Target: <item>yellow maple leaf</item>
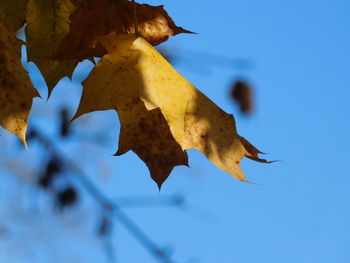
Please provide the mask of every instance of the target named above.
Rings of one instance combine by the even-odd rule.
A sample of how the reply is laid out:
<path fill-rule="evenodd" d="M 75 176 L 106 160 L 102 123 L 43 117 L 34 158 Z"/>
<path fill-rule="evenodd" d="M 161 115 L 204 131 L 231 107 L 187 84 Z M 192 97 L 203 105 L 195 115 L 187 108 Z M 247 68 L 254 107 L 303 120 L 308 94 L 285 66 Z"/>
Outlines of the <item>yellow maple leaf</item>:
<path fill-rule="evenodd" d="M 258 158 L 259 151 L 237 133 L 233 115 L 228 114 L 223 111 L 182 76 L 143 38 L 130 35 L 114 35 L 100 38 L 100 42 L 106 49 L 108 53 L 99 62 L 88 77 L 83 83 L 83 93 L 80 105 L 75 117 L 88 112 L 99 110 L 115 109 L 118 113 L 121 123 L 121 131 L 118 154 L 122 154 L 128 150 L 132 150 L 144 160 L 151 171 L 152 178 L 160 185 L 168 176 L 174 166 L 185 163 L 185 149 L 196 149 L 200 151 L 219 168 L 229 173 L 241 181 L 247 181 L 239 165 L 241 159 L 245 156 L 258 161 L 268 162 Z M 173 158 L 173 162 L 155 163 L 154 158 L 163 158 L 164 151 L 168 152 L 166 160 Z M 153 111 L 157 112 L 158 117 L 151 116 Z M 174 148 L 180 148 L 183 154 Z M 165 120 L 157 122 L 156 118 Z M 140 155 L 139 148 L 143 148 Z"/>
<path fill-rule="evenodd" d="M 7 22 L 4 16 L 0 9 L 0 123 L 4 128 L 18 136 L 26 146 L 25 136 L 27 125 L 27 121 L 32 103 L 32 98 L 38 95 L 29 78 L 27 73 L 21 65 L 21 41 L 15 37 L 13 30 Z"/>
<path fill-rule="evenodd" d="M 69 21 L 69 17 L 75 9 L 70 0 L 28 0 L 26 19 L 27 19 L 26 33 L 27 53 L 28 61 L 33 61 L 40 70 L 47 84 L 50 94 L 54 87 L 60 79 L 66 76 L 71 77 L 72 73 L 78 62 L 77 60 L 59 60 L 54 58 L 59 45 L 62 39 L 68 34 L 70 26 Z"/>

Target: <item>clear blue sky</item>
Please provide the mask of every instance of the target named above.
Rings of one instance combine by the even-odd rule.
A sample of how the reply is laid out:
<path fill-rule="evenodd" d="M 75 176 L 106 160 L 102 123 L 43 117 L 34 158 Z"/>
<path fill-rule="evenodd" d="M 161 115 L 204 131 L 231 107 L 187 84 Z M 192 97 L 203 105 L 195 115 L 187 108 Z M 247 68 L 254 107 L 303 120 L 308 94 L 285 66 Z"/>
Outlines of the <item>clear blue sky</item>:
<path fill-rule="evenodd" d="M 110 197 L 154 195 L 159 197 L 182 192 L 187 197 L 188 209 L 164 208 L 131 209 L 126 211 L 157 244 L 174 247 L 174 261 L 184 263 L 257 263 L 309 263 L 350 262 L 350 164 L 349 143 L 350 55 L 350 2 L 345 0 L 324 0 L 290 1 L 226 0 L 218 2 L 193 0 L 189 1 L 148 1 L 152 4 L 164 4 L 178 25 L 199 33 L 198 35 L 178 35 L 163 45 L 179 50 L 196 50 L 231 57 L 245 57 L 253 59 L 255 67 L 248 71 L 214 67 L 203 65 L 177 64 L 179 71 L 199 89 L 227 112 L 235 114 L 239 132 L 263 151 L 270 153 L 267 158 L 283 161 L 267 165 L 244 160 L 242 165 L 247 177 L 258 185 L 242 183 L 219 170 L 198 152 L 190 151 L 189 155 L 191 168 L 181 167 L 175 169 L 159 194 L 156 186 L 149 177 L 146 167 L 132 152 L 120 157 L 110 157 L 117 147 L 117 140 L 104 147 L 82 145 L 77 148 L 75 142 L 67 142 L 61 149 L 73 158 L 85 151 L 95 151 L 97 156 L 82 157 L 82 162 L 88 164 L 86 171 Z M 94 204 L 85 199 L 81 209 L 65 221 L 72 220 L 71 229 L 65 234 L 65 227 L 56 217 L 54 227 L 50 228 L 52 238 L 46 236 L 62 253 L 55 258 L 72 259 L 64 262 L 103 262 L 104 253 L 98 241 L 89 232 L 96 219 Z M 31 118 L 38 123 L 46 123 L 56 105 L 67 104 L 76 109 L 81 87 L 63 80 L 53 93 L 48 103 L 36 99 Z M 250 118 L 241 117 L 227 95 L 230 83 L 236 76 L 244 76 L 254 85 L 256 97 L 256 113 Z M 148 253 L 119 223 L 114 231 L 118 262 L 157 262 Z M 119 125 L 113 112 L 100 112 L 91 114 L 72 124 L 80 131 L 84 133 L 84 121 L 97 124 L 103 123 L 107 137 L 116 137 Z M 20 236 L 22 228 L 35 233 L 35 227 L 18 227 L 26 221 L 21 219 L 15 227 Z M 0 238 L 0 256 L 10 245 Z M 30 253 L 35 254 L 46 245 L 43 241 Z M 40 86 L 42 82 L 33 72 L 33 81 Z M 113 176 L 97 176 L 96 171 L 113 174 Z M 91 252 L 80 257 L 79 251 L 84 249 Z M 6 191 L 0 187 L 3 192 L 0 197 L 7 200 Z M 8 213 L 3 204 L 0 213 Z M 29 158 L 27 153 L 22 153 L 24 159 Z M 35 262 L 50 262 L 43 259 Z M 72 91 L 73 96 L 64 95 Z M 77 73 L 74 80 L 81 78 Z M 23 260 L 17 262 L 32 262 Z"/>

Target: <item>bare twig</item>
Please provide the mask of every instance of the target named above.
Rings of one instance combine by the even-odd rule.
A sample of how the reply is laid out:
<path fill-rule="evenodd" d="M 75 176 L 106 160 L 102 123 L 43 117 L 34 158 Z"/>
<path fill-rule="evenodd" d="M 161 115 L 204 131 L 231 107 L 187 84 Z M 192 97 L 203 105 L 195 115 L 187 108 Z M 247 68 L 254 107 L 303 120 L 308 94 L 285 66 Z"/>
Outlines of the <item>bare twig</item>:
<path fill-rule="evenodd" d="M 122 208 L 128 207 L 126 208 L 133 207 L 153 207 L 174 206 L 181 206 L 183 205 L 185 200 L 182 196 L 178 195 L 172 195 L 170 196 L 165 196 L 161 199 L 153 197 L 128 197 L 115 199 L 119 206 L 124 207 Z"/>
<path fill-rule="evenodd" d="M 46 147 L 50 149 L 55 156 L 61 160 L 63 164 L 73 172 L 77 177 L 85 189 L 90 195 L 101 207 L 112 214 L 119 222 L 123 224 L 136 239 L 157 259 L 161 262 L 166 263 L 173 263 L 171 257 L 161 248 L 134 222 L 121 210 L 119 205 L 115 202 L 110 199 L 101 191 L 89 179 L 82 169 L 73 161 L 68 158 L 65 154 L 60 151 L 50 139 L 36 129 L 34 129 L 36 138 Z"/>

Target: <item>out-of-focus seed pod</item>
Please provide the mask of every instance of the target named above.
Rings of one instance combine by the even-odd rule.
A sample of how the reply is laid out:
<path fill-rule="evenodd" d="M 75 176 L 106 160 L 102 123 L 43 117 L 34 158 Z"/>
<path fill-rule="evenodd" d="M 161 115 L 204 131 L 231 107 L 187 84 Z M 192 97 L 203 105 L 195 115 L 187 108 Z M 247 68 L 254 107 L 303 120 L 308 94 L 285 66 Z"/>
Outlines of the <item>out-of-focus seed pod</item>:
<path fill-rule="evenodd" d="M 58 159 L 54 157 L 52 157 L 47 164 L 44 171 L 39 177 L 38 183 L 41 187 L 46 189 L 48 188 L 52 185 L 54 178 L 58 172 L 59 173 L 62 169 L 60 163 Z"/>
<path fill-rule="evenodd" d="M 253 99 L 253 94 L 252 87 L 246 82 L 241 80 L 237 80 L 232 84 L 231 91 L 230 93 L 231 97 L 239 107 L 241 112 L 242 113 L 248 115 L 252 113 L 254 104 Z"/>
<path fill-rule="evenodd" d="M 71 186 L 70 186 L 57 193 L 56 198 L 56 203 L 59 208 L 63 209 L 71 206 L 75 204 L 78 200 L 78 194 L 76 189 Z"/>

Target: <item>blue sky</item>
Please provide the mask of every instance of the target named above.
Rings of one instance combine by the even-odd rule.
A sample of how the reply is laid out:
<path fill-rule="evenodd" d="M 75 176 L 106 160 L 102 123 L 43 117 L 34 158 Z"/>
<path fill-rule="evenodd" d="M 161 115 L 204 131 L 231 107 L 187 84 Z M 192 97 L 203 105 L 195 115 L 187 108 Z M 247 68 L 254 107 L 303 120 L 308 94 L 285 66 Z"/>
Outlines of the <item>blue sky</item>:
<path fill-rule="evenodd" d="M 196 151 L 190 151 L 189 155 L 191 168 L 181 167 L 175 169 L 159 193 L 144 164 L 132 152 L 120 157 L 110 156 L 116 151 L 119 125 L 114 112 L 91 113 L 72 124 L 79 133 L 102 131 L 112 140 L 104 146 L 86 144 L 72 140 L 60 145 L 60 149 L 73 159 L 79 159 L 86 172 L 107 195 L 117 199 L 124 196 L 166 196 L 179 193 L 185 195 L 188 205 L 187 209 L 165 208 L 142 208 L 125 210 L 157 244 L 173 247 L 173 261 L 188 263 L 234 262 L 245 263 L 261 262 L 272 263 L 332 262 L 345 263 L 350 261 L 350 241 L 349 146 L 350 50 L 350 2 L 345 0 L 319 1 L 226 0 L 218 2 L 193 0 L 189 1 L 152 1 L 151 4 L 163 4 L 177 23 L 199 35 L 178 35 L 162 45 L 182 54 L 186 49 L 233 57 L 251 58 L 254 62 L 254 68 L 248 71 L 210 66 L 203 61 L 192 65 L 181 61 L 176 64 L 179 71 L 198 88 L 224 110 L 235 115 L 239 133 L 263 151 L 270 153 L 266 158 L 282 160 L 269 165 L 243 160 L 242 165 L 247 177 L 258 185 L 242 183 L 217 168 Z M 104 250 L 90 231 L 96 219 L 96 205 L 86 197 L 83 204 L 71 215 L 52 216 L 51 211 L 41 211 L 41 217 L 48 218 L 47 239 L 62 252 L 57 255 L 68 262 L 104 262 Z M 48 134 L 54 135 L 55 126 L 47 128 L 47 122 L 54 116 L 57 105 L 69 105 L 74 111 L 82 88 L 63 79 L 48 102 L 36 99 L 30 122 L 45 126 Z M 0 207 L 1 216 L 17 236 L 33 235 L 46 225 L 36 226 L 35 214 L 27 224 L 7 203 L 13 200 L 13 189 L 20 189 L 20 183 L 12 183 L 11 176 L 4 175 L 0 187 L 3 203 Z M 240 76 L 246 77 L 255 88 L 256 112 L 249 118 L 240 116 L 227 95 L 232 80 Z M 113 242 L 116 248 L 118 262 L 156 262 L 121 225 L 117 224 Z M 20 160 L 38 162 L 39 148 L 35 145 L 30 146 L 29 153 L 22 151 L 13 153 L 13 137 L 1 131 L 5 136 L 0 138 L 1 156 L 20 156 Z M 0 238 L 0 254 L 8 254 L 9 249 L 21 251 L 16 240 Z M 49 262 L 50 252 L 44 252 L 45 242 L 39 240 L 30 253 L 41 255 L 37 262 Z M 34 82 L 44 95 L 43 83 L 37 73 L 30 71 Z M 81 80 L 82 74 L 75 74 L 73 81 Z M 16 253 L 19 262 L 31 262 L 26 260 Z M 78 73 L 84 71 L 89 65 L 82 65 Z M 26 197 L 15 197 L 25 203 Z M 85 151 L 96 153 L 82 156 Z M 4 262 L 10 262 L 4 255 Z"/>

